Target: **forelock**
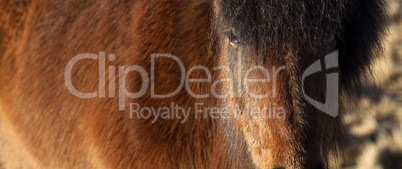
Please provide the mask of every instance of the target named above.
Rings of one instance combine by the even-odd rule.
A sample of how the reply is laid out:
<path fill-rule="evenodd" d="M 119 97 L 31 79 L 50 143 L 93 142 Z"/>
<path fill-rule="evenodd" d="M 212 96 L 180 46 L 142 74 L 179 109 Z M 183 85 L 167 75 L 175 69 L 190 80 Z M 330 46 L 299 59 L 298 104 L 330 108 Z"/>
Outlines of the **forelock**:
<path fill-rule="evenodd" d="M 235 29 L 242 41 L 251 46 L 258 48 L 262 48 L 273 47 L 277 49 L 283 49 L 296 50 L 306 48 L 313 48 L 318 44 L 322 44 L 325 36 L 333 36 L 339 33 L 342 24 L 341 20 L 345 3 L 340 0 L 318 0 L 316 1 L 308 0 L 223 0 L 218 0 L 216 6 L 218 9 L 216 14 L 215 23 L 220 29 L 231 28 Z"/>

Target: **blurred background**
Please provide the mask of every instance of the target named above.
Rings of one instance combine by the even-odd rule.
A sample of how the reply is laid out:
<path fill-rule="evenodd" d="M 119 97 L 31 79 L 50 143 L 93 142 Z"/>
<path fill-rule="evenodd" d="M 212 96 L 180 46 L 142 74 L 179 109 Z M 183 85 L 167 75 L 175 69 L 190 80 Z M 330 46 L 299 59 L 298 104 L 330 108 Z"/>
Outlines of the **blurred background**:
<path fill-rule="evenodd" d="M 390 9 L 388 9 L 391 20 L 389 31 L 383 43 L 385 49 L 383 53 L 383 57 L 379 58 L 373 66 L 372 78 L 369 78 L 361 87 L 359 92 L 352 93 L 343 100 L 346 104 L 346 113 L 343 117 L 345 128 L 342 138 L 342 151 L 338 154 L 334 154 L 335 158 L 332 162 L 332 168 L 349 169 L 402 169 L 402 0 L 387 0 Z"/>

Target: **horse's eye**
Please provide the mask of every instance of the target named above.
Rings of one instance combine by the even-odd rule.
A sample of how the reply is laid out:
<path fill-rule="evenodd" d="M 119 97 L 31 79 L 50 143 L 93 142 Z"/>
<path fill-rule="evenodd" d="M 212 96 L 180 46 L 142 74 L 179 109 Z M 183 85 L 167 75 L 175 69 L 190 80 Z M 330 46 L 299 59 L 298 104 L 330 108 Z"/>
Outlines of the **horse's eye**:
<path fill-rule="evenodd" d="M 226 33 L 226 37 L 227 36 L 230 43 L 234 48 L 237 48 L 242 45 L 242 43 L 239 37 L 231 31 L 227 31 Z"/>

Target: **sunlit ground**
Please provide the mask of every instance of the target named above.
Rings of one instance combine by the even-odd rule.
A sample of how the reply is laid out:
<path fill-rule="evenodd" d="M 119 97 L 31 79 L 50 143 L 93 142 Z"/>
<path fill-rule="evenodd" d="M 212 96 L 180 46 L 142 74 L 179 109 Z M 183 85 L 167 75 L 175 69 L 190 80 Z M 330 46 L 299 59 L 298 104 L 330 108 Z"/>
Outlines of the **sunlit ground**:
<path fill-rule="evenodd" d="M 375 63 L 373 70 L 373 79 L 367 81 L 361 88 L 360 94 L 355 93 L 348 97 L 352 100 L 344 100 L 345 102 L 352 103 L 347 106 L 347 110 L 343 117 L 343 120 L 346 127 L 342 142 L 343 152 L 337 158 L 337 162 L 333 162 L 333 168 L 344 168 L 350 169 L 354 168 L 361 169 L 402 169 L 402 0 L 389 0 L 389 13 L 391 17 L 391 22 L 389 33 L 384 42 L 385 49 L 382 55 L 385 55 Z"/>

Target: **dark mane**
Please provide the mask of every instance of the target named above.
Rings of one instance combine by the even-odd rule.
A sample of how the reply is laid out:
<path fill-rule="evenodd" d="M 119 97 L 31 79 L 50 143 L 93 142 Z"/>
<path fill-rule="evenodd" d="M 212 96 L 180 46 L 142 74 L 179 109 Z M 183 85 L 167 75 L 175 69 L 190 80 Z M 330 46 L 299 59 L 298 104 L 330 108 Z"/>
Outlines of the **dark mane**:
<path fill-rule="evenodd" d="M 220 0 L 219 4 L 222 11 L 219 20 L 223 22 L 226 26 L 234 28 L 244 42 L 254 46 L 265 47 L 273 45 L 279 49 L 285 44 L 289 45 L 290 50 L 296 50 L 303 47 L 310 46 L 319 43 L 322 37 L 337 33 L 340 27 L 341 22 L 340 20 L 342 15 L 345 2 L 337 0 L 335 1 L 324 0 L 316 1 L 273 0 L 266 1 L 256 0 L 247 1 L 239 0 Z"/>
<path fill-rule="evenodd" d="M 367 70 L 370 61 L 374 59 L 380 47 L 380 37 L 384 31 L 387 21 L 385 11 L 385 4 L 383 0 L 320 0 L 316 1 L 308 0 L 271 0 L 267 1 L 255 0 L 219 0 L 217 4 L 220 10 L 218 16 L 222 16 L 219 18 L 215 18 L 215 22 L 223 23 L 224 27 L 217 28 L 219 29 L 233 28 L 238 34 L 239 38 L 249 46 L 253 46 L 254 50 L 263 50 L 267 48 L 273 48 L 278 58 L 287 53 L 297 53 L 303 50 L 314 50 L 323 44 L 326 44 L 325 37 L 334 36 L 337 41 L 337 46 L 340 51 L 340 65 L 342 72 L 342 77 L 343 85 L 350 85 L 356 78 L 362 76 L 363 70 Z"/>

